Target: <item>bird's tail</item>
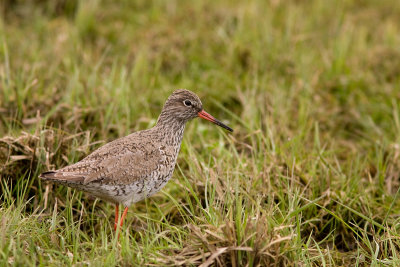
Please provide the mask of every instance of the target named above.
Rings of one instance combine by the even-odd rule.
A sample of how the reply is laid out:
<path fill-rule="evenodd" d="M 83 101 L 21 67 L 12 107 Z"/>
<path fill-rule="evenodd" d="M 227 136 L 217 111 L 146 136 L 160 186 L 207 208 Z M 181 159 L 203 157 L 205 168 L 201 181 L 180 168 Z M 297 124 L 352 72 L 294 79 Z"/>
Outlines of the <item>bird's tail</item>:
<path fill-rule="evenodd" d="M 46 171 L 48 172 L 44 172 L 39 175 L 39 179 L 40 178 L 44 180 L 53 180 L 55 177 L 56 172 L 54 171 Z"/>
<path fill-rule="evenodd" d="M 84 181 L 84 175 L 75 173 L 59 171 L 49 171 L 41 174 L 39 176 L 41 179 L 55 182 L 59 182 L 64 183 L 62 182 L 75 183 L 80 183 Z"/>

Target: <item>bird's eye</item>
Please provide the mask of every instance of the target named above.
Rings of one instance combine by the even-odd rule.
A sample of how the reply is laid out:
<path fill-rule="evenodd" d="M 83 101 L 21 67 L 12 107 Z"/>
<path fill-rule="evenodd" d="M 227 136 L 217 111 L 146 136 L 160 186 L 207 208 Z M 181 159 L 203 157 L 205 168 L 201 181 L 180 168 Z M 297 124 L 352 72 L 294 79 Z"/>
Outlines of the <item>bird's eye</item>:
<path fill-rule="evenodd" d="M 192 102 L 190 100 L 186 100 L 183 102 L 185 106 L 190 107 L 188 106 L 192 106 Z"/>

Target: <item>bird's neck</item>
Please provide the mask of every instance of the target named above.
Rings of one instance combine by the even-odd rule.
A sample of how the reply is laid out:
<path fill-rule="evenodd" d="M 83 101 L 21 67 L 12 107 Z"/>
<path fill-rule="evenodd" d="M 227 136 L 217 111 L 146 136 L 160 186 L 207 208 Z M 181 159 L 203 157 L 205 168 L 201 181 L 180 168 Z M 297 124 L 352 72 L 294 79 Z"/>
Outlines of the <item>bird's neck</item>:
<path fill-rule="evenodd" d="M 169 117 L 160 115 L 156 124 L 155 128 L 157 128 L 161 138 L 164 139 L 167 144 L 174 146 L 180 146 L 182 140 L 186 122 L 185 122 L 174 117 L 170 116 Z"/>

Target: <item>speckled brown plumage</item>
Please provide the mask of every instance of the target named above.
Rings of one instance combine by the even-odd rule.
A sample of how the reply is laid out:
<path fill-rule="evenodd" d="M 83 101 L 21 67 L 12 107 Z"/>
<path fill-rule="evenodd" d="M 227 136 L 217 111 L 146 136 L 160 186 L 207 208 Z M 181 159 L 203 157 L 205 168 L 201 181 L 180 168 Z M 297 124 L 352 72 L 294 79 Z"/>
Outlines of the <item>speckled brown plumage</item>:
<path fill-rule="evenodd" d="M 231 129 L 204 111 L 200 100 L 195 93 L 181 89 L 173 92 L 166 102 L 156 124 L 153 128 L 133 133 L 125 137 L 110 142 L 96 150 L 81 161 L 58 170 L 41 173 L 40 178 L 62 184 L 88 192 L 97 197 L 117 204 L 120 203 L 127 207 L 134 203 L 152 195 L 160 190 L 168 181 L 171 177 L 175 166 L 181 143 L 186 122 L 196 117 L 201 117 L 231 131 Z"/>

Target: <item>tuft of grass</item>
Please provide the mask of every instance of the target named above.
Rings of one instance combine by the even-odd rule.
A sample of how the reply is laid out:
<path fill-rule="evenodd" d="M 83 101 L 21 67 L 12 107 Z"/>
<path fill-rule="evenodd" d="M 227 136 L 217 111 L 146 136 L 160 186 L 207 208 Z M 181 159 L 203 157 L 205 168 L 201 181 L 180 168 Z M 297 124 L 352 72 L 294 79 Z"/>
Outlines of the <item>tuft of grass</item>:
<path fill-rule="evenodd" d="M 399 265 L 400 125 L 400 48 L 399 29 L 400 7 L 395 0 L 373 1 L 259 1 L 112 1 L 108 0 L 70 1 L 7 1 L 0 3 L 0 250 L 0 265 L 23 266 L 49 265 L 164 266 L 356 266 Z M 77 161 L 102 144 L 135 131 L 153 126 L 167 96 L 176 88 L 187 88 L 199 94 L 206 110 L 233 127 L 236 132 L 229 134 L 202 121 L 189 122 L 174 177 L 160 193 L 131 207 L 119 241 L 113 230 L 113 206 L 71 189 L 42 183 L 37 177 L 40 172 L 61 167 Z"/>

